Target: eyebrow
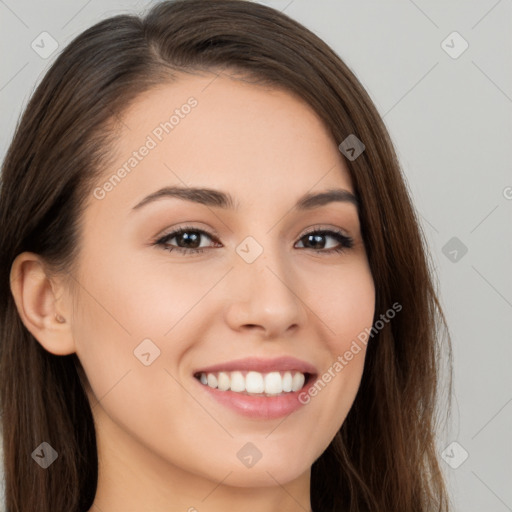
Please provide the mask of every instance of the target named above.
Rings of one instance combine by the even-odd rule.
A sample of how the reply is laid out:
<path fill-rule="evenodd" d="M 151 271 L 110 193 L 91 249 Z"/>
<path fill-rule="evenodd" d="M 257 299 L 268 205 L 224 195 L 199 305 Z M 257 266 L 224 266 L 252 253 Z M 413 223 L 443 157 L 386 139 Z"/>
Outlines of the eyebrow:
<path fill-rule="evenodd" d="M 230 194 L 222 191 L 208 188 L 168 186 L 156 191 L 144 198 L 133 207 L 132 211 L 139 209 L 145 205 L 164 198 L 177 198 L 213 207 L 235 210 L 239 210 L 239 205 Z M 299 211 L 309 210 L 320 207 L 333 202 L 339 202 L 352 204 L 359 210 L 359 200 L 354 194 L 347 190 L 343 189 L 331 189 L 318 193 L 307 193 L 301 197 L 299 199 L 293 208 Z"/>

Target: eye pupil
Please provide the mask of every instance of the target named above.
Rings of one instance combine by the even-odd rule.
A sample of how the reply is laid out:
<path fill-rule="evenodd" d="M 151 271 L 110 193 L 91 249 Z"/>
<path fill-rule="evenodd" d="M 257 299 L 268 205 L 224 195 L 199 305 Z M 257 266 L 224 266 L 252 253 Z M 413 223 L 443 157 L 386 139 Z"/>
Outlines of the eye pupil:
<path fill-rule="evenodd" d="M 196 233 L 194 233 L 184 232 L 179 235 L 178 236 L 178 240 L 181 238 L 187 242 L 194 242 L 196 243 L 191 246 L 193 248 L 199 247 L 200 243 L 200 235 Z M 190 249 L 190 244 L 187 244 L 187 248 L 188 246 Z"/>
<path fill-rule="evenodd" d="M 323 245 L 322 242 L 325 235 L 315 234 L 310 234 L 309 236 L 308 234 L 308 239 L 313 241 L 313 248 L 322 248 L 321 246 Z"/>

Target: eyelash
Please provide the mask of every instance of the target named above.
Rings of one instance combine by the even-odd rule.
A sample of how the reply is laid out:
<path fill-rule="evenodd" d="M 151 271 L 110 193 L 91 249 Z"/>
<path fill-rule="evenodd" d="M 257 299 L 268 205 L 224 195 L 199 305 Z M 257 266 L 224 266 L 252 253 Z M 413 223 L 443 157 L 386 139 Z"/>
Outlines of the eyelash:
<path fill-rule="evenodd" d="M 192 232 L 207 236 L 209 238 L 215 241 L 216 240 L 214 236 L 203 230 L 189 226 L 185 226 L 165 235 L 156 241 L 151 245 L 160 246 L 169 252 L 176 251 L 185 254 L 196 254 L 204 252 L 205 248 L 195 248 L 169 247 L 168 241 L 181 234 Z M 352 248 L 354 242 L 352 238 L 345 235 L 339 231 L 333 230 L 322 229 L 320 230 L 313 230 L 304 234 L 299 240 L 301 240 L 309 235 L 316 235 L 331 236 L 337 240 L 341 245 L 336 248 L 326 249 L 309 249 L 319 253 L 327 254 L 329 255 L 343 253 L 348 249 Z"/>

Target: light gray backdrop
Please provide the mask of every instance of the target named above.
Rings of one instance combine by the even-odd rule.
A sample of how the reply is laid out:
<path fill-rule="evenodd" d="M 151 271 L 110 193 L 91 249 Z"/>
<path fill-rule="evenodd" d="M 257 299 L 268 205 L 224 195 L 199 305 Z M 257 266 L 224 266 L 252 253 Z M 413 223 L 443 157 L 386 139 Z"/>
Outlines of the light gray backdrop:
<path fill-rule="evenodd" d="M 455 371 L 455 395 L 453 417 L 449 430 L 439 437 L 439 451 L 457 512 L 512 512 L 512 379 L 510 369 L 512 350 L 510 330 L 512 315 L 512 167 L 509 156 L 512 139 L 512 0 L 445 1 L 409 0 L 358 1 L 354 0 L 271 0 L 263 2 L 282 11 L 306 25 L 329 43 L 358 76 L 379 109 L 395 143 L 436 266 L 442 302 L 446 312 L 454 345 Z M 74 36 L 101 19 L 122 12 L 140 12 L 153 2 L 128 0 L 59 0 L 33 1 L 0 0 L 1 73 L 0 78 L 0 153 L 3 158 L 19 115 L 34 87 L 57 54 Z M 57 50 L 48 56 L 53 44 L 58 44 Z"/>

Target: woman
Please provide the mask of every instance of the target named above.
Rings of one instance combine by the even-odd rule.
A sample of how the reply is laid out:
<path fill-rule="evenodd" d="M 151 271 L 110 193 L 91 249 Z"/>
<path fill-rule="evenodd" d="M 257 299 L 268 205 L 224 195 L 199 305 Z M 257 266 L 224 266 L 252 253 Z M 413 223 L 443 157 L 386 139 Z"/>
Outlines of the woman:
<path fill-rule="evenodd" d="M 100 22 L 76 38 L 59 56 L 30 100 L 3 164 L 1 191 L 1 382 L 7 511 L 214 511 L 240 508 L 253 511 L 447 511 L 449 502 L 437 458 L 434 432 L 440 346 L 438 330 L 446 325 L 432 282 L 423 238 L 387 131 L 367 93 L 349 69 L 327 45 L 301 25 L 272 8 L 241 0 L 159 2 L 144 18 L 122 15 Z"/>

